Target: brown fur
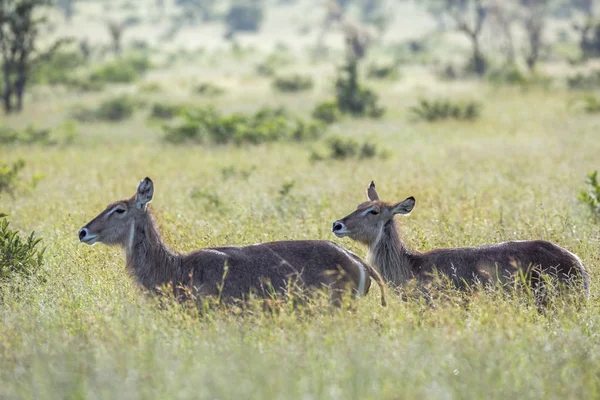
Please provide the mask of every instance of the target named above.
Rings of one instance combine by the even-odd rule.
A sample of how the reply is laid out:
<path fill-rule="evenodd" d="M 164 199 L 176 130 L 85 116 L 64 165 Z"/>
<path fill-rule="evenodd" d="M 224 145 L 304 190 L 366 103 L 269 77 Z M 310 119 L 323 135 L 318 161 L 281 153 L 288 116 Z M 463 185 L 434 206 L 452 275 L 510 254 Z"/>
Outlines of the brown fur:
<path fill-rule="evenodd" d="M 480 282 L 485 284 L 508 283 L 520 274 L 529 278 L 530 283 L 537 285 L 541 282 L 543 274 L 574 287 L 578 285 L 589 295 L 589 279 L 587 271 L 578 257 L 565 249 L 547 241 L 514 241 L 488 245 L 479 247 L 438 249 L 423 253 L 410 250 L 406 247 L 399 233 L 394 216 L 398 214 L 409 214 L 416 202 L 412 197 L 395 204 L 379 201 L 373 181 L 367 190 L 368 201 L 359 205 L 356 211 L 333 223 L 333 231 L 338 236 L 348 236 L 369 246 L 368 260 L 381 274 L 385 281 L 400 287 L 412 279 L 425 283 L 437 272 L 448 278 L 460 288 Z"/>
<path fill-rule="evenodd" d="M 373 268 L 354 254 L 332 242 L 315 240 L 271 242 L 242 247 L 229 246 L 204 249 L 187 254 L 175 254 L 164 244 L 147 203 L 151 200 L 153 193 L 153 182 L 147 178 L 141 182 L 136 195 L 129 199 L 110 204 L 106 209 L 79 231 L 80 240 L 90 244 L 101 242 L 110 245 L 120 245 L 126 249 L 127 268 L 143 287 L 153 290 L 164 285 L 173 285 L 178 295 L 189 291 L 199 296 L 217 296 L 226 301 L 246 298 L 250 293 L 267 298 L 290 289 L 289 283 L 293 283 L 303 289 L 316 289 L 329 288 L 333 293 L 333 304 L 340 305 L 342 292 L 350 286 L 356 294 L 362 274 L 364 281 L 363 295 L 370 289 L 370 276 L 380 285 L 382 305 L 385 305 L 385 290 L 382 278 Z"/>

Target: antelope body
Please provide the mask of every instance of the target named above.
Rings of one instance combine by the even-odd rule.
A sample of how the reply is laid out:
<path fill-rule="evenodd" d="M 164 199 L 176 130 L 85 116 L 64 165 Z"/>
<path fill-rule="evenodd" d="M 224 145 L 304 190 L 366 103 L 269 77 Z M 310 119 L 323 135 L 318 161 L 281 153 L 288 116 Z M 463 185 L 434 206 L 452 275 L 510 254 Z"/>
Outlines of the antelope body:
<path fill-rule="evenodd" d="M 335 243 L 320 240 L 282 241 L 259 244 L 242 247 L 224 247 L 208 248 L 182 255 L 173 252 L 166 247 L 162 240 L 151 211 L 147 205 L 153 197 L 153 183 L 148 177 L 139 183 L 136 195 L 129 199 L 112 203 L 78 232 L 80 241 L 90 245 L 99 242 L 109 245 L 119 245 L 125 248 L 127 268 L 143 287 L 152 290 L 163 285 L 172 285 L 176 294 L 181 295 L 185 293 L 182 289 L 188 290 L 198 296 L 217 296 L 226 301 L 245 298 L 251 293 L 266 298 L 277 292 L 281 293 L 289 289 L 290 282 L 303 289 L 329 288 L 333 290 L 333 303 L 339 305 L 343 291 L 349 287 L 360 295 L 366 294 L 370 287 L 370 277 L 374 278 L 381 287 L 382 305 L 385 305 L 384 285 L 381 277 L 373 268 L 358 257 Z"/>
<path fill-rule="evenodd" d="M 397 203 L 389 203 L 380 201 L 372 181 L 367 191 L 368 201 L 359 205 L 356 211 L 333 223 L 332 232 L 339 237 L 349 237 L 369 246 L 368 262 L 380 272 L 385 281 L 399 287 L 415 278 L 421 283 L 428 283 L 437 272 L 461 288 L 479 282 L 485 284 L 508 283 L 521 273 L 533 285 L 541 285 L 544 276 L 555 279 L 572 287 L 580 287 L 584 293 L 589 294 L 589 279 L 587 271 L 578 257 L 565 249 L 550 242 L 538 240 L 532 241 L 514 241 L 488 245 L 479 247 L 438 249 L 423 253 L 408 249 L 401 238 L 394 218 L 396 214 L 405 215 L 411 212 L 415 204 L 414 196 Z"/>

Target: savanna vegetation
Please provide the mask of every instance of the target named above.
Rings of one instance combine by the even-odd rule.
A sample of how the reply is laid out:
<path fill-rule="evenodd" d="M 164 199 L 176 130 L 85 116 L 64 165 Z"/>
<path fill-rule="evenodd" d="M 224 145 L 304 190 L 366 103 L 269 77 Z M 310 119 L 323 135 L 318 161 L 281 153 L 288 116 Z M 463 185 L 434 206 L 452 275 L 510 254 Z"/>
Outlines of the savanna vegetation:
<path fill-rule="evenodd" d="M 0 3 L 0 44 L 27 38 L 27 46 L 0 54 L 3 74 L 0 85 L 6 112 L 0 116 L 0 399 L 65 398 L 415 399 L 598 398 L 600 389 L 600 313 L 598 270 L 600 257 L 600 133 L 598 4 L 592 1 L 551 1 L 267 0 L 58 1 L 10 0 Z M 282 239 L 330 239 L 365 258 L 367 250 L 361 244 L 333 236 L 330 224 L 356 209 L 373 179 L 383 200 L 398 201 L 414 195 L 417 204 L 410 216 L 399 218 L 408 246 L 419 250 L 529 239 L 547 239 L 577 254 L 591 273 L 590 299 L 555 298 L 542 313 L 527 294 L 488 290 L 468 294 L 442 287 L 430 303 L 389 289 L 387 307 L 381 307 L 377 285 L 350 306 L 333 310 L 323 297 L 294 308 L 294 298 L 285 298 L 265 311 L 260 303 L 197 306 L 146 292 L 127 274 L 123 252 L 116 247 L 83 245 L 76 232 L 113 201 L 130 197 L 146 175 L 155 182 L 153 206 L 165 243 L 182 253 L 209 246 L 242 245 Z"/>

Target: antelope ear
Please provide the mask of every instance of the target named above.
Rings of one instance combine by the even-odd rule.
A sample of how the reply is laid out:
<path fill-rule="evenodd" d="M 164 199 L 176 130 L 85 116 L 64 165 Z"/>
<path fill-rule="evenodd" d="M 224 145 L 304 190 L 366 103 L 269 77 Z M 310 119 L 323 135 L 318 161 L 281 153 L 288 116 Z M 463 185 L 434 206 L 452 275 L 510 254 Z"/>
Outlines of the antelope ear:
<path fill-rule="evenodd" d="M 379 197 L 376 191 L 374 181 L 371 181 L 371 182 L 368 188 L 367 189 L 367 196 L 368 200 L 372 201 L 379 200 Z"/>
<path fill-rule="evenodd" d="M 416 202 L 414 197 L 411 196 L 406 199 L 405 200 L 394 205 L 391 209 L 392 214 L 401 214 L 405 215 L 410 213 L 414 207 Z"/>
<path fill-rule="evenodd" d="M 136 196 L 135 202 L 138 209 L 143 209 L 147 203 L 151 201 L 153 196 L 153 181 L 147 177 L 142 180 L 138 186 Z"/>

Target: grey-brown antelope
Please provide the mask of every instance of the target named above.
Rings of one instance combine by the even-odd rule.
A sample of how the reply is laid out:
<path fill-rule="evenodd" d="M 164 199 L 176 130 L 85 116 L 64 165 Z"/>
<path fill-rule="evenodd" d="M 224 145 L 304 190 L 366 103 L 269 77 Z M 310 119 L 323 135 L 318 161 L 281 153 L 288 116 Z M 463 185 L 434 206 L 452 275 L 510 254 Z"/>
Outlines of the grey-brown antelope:
<path fill-rule="evenodd" d="M 381 304 L 385 306 L 385 288 L 382 278 L 371 266 L 349 251 L 334 243 L 322 240 L 281 241 L 258 244 L 242 247 L 226 247 L 208 248 L 183 255 L 172 252 L 164 244 L 148 204 L 152 199 L 154 190 L 152 179 L 146 178 L 140 182 L 135 196 L 111 204 L 78 232 L 80 241 L 91 245 L 97 242 L 121 246 L 125 249 L 127 268 L 143 287 L 152 290 L 164 285 L 172 285 L 177 295 L 191 292 L 196 296 L 219 296 L 226 301 L 245 298 L 251 293 L 265 298 L 290 289 L 290 282 L 304 289 L 313 289 L 327 288 L 332 291 L 332 302 L 339 306 L 344 289 L 350 288 L 360 295 L 366 294 L 370 287 L 370 277 L 374 278 L 381 288 Z"/>
<path fill-rule="evenodd" d="M 518 275 L 526 277 L 531 285 L 539 286 L 546 278 L 555 279 L 572 287 L 580 287 L 584 293 L 589 294 L 589 278 L 586 270 L 578 257 L 565 249 L 547 241 L 513 241 L 488 245 L 479 247 L 437 249 L 423 253 L 408 249 L 399 234 L 395 214 L 408 215 L 415 206 L 414 196 L 397 203 L 388 203 L 380 200 L 373 181 L 367 190 L 368 201 L 360 204 L 354 212 L 333 223 L 332 232 L 339 237 L 347 236 L 368 246 L 369 250 L 367 261 L 380 272 L 385 281 L 396 286 L 401 286 L 413 278 L 424 284 L 430 281 L 437 273 L 461 287 L 479 282 L 484 284 L 509 283 Z"/>

